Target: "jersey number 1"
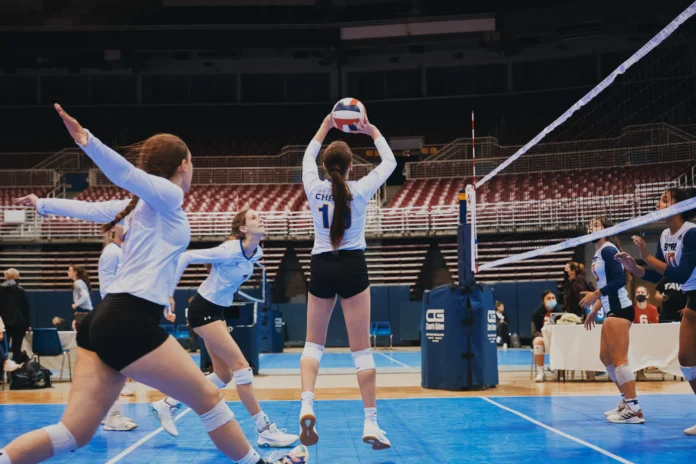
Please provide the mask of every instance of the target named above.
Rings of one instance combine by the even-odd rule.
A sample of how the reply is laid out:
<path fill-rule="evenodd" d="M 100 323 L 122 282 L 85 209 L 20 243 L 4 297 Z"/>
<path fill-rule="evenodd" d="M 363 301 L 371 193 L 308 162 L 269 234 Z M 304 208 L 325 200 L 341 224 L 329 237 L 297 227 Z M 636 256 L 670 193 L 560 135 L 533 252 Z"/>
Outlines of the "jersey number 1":
<path fill-rule="evenodd" d="M 328 229 L 330 228 L 329 215 L 329 204 L 325 203 L 318 210 L 322 212 L 323 224 L 324 228 Z M 351 227 L 352 221 L 352 214 L 349 206 L 346 211 L 346 224 L 345 228 L 348 229 Z"/>
<path fill-rule="evenodd" d="M 668 252 L 665 257 L 668 265 L 672 266 L 673 267 L 678 267 L 676 261 L 676 257 L 675 259 L 676 253 L 674 252 Z"/>

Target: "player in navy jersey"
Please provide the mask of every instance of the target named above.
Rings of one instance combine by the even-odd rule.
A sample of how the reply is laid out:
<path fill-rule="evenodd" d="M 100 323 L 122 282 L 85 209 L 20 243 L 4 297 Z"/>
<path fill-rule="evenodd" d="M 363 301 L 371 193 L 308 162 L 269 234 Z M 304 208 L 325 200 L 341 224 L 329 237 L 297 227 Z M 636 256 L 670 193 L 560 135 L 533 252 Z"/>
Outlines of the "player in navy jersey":
<path fill-rule="evenodd" d="M 224 388 L 233 378 L 240 399 L 256 423 L 258 434 L 258 445 L 264 447 L 287 447 L 298 440 L 298 436 L 285 433 L 277 428 L 261 408 L 253 390 L 253 373 L 238 345 L 230 335 L 223 315 L 224 309 L 232 305 L 235 294 L 241 285 L 252 276 L 255 263 L 261 259 L 263 252 L 260 243 L 265 233 L 263 221 L 255 210 L 247 209 L 236 214 L 232 223 L 232 237 L 216 248 L 186 251 L 179 258 L 174 283 L 169 295 L 173 297 L 176 286 L 189 264 L 211 264 L 210 275 L 199 288 L 189 307 L 187 316 L 190 326 L 204 341 L 213 364 L 213 373 L 205 376 L 219 388 Z M 166 398 L 151 404 L 165 431 L 178 437 L 178 431 L 172 414 L 181 403 L 173 398 Z"/>
<path fill-rule="evenodd" d="M 596 279 L 598 290 L 591 292 L 581 292 L 584 296 L 580 303 L 583 308 L 592 306 L 592 310 L 586 318 L 585 327 L 590 331 L 594 326 L 599 310 L 603 309 L 606 317 L 602 326 L 600 349 L 600 359 L 605 366 L 609 376 L 621 392 L 622 400 L 616 409 L 604 413 L 610 422 L 624 424 L 641 424 L 645 422 L 643 411 L 637 399 L 635 378 L 628 362 L 629 332 L 635 316 L 634 307 L 626 289 L 627 278 L 623 267 L 615 258 L 622 250 L 618 237 L 610 236 L 594 242 L 596 250 L 592 264 L 592 272 Z M 609 222 L 603 218 L 595 218 L 590 221 L 587 233 L 593 233 L 611 227 Z"/>
<path fill-rule="evenodd" d="M 690 210 L 664 219 L 668 227 L 662 233 L 654 256 L 649 253 L 645 241 L 639 236 L 632 237 L 634 243 L 638 248 L 645 266 L 639 266 L 633 258 L 626 253 L 620 253 L 616 258 L 634 275 L 644 280 L 655 283 L 659 282 L 663 276 L 670 281 L 681 285 L 681 290 L 686 294 L 686 307 L 682 314 L 682 321 L 680 326 L 679 353 L 678 357 L 684 377 L 690 384 L 692 389 L 696 394 L 696 224 L 689 221 L 696 215 L 696 210 Z M 673 188 L 663 193 L 658 201 L 657 210 L 665 209 L 675 204 L 696 196 L 696 192 L 692 189 Z M 696 435 L 696 425 L 684 430 L 687 435 Z"/>
<path fill-rule="evenodd" d="M 386 181 L 396 167 L 394 155 L 378 129 L 367 121 L 358 125 L 358 132 L 372 137 L 382 160 L 381 164 L 366 176 L 357 181 L 347 181 L 352 164 L 352 152 L 346 143 L 339 141 L 331 143 L 325 150 L 323 164 L 329 176 L 325 181 L 320 180 L 316 160 L 325 136 L 334 125 L 331 114 L 325 119 L 306 150 L 303 161 L 303 182 L 313 218 L 315 238 L 311 257 L 307 323 L 307 337 L 301 360 L 302 406 L 300 414 L 301 442 L 309 446 L 318 442 L 318 435 L 313 405 L 315 384 L 326 339 L 328 325 L 336 300 L 336 295 L 340 296 L 352 355 L 356 369 L 365 411 L 363 441 L 376 450 L 391 447 L 390 442 L 377 424 L 375 363 L 370 346 L 370 286 L 364 251 L 366 247 L 364 231 L 367 205 L 374 194 Z"/>
<path fill-rule="evenodd" d="M 266 463 L 251 446 L 218 389 L 207 380 L 193 361 L 176 340 L 159 327 L 160 314 L 169 303 L 168 293 L 172 286 L 179 256 L 188 246 L 190 239 L 190 225 L 182 207 L 184 192 L 189 190 L 193 172 L 191 154 L 182 139 L 169 134 L 158 134 L 137 145 L 139 168 L 103 144 L 57 104 L 56 109 L 73 139 L 114 184 L 130 192 L 133 196 L 124 209 L 113 216 L 111 221 L 101 229 L 105 233 L 128 216 L 122 261 L 107 296 L 81 323 L 77 335 L 77 361 L 68 403 L 59 423 L 22 435 L 0 451 L 0 464 L 35 463 L 66 454 L 86 445 L 92 438 L 101 420 L 119 395 L 127 376 L 181 400 L 199 415 L 205 430 L 215 445 L 225 456 L 240 464 L 262 464 Z M 299 447 L 277 463 L 306 463 L 308 456 L 307 448 Z"/>

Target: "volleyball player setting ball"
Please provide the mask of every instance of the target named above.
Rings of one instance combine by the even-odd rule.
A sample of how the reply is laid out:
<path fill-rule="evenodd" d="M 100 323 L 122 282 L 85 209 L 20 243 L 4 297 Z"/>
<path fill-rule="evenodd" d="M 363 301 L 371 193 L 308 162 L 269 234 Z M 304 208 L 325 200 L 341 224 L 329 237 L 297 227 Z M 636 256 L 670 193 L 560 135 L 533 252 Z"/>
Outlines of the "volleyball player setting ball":
<path fill-rule="evenodd" d="M 254 265 L 264 255 L 260 244 L 265 232 L 263 220 L 255 210 L 246 209 L 237 213 L 232 222 L 230 239 L 215 248 L 187 251 L 179 257 L 174 283 L 169 296 L 173 297 L 176 286 L 189 264 L 211 264 L 210 275 L 199 288 L 188 309 L 188 322 L 193 331 L 203 339 L 213 364 L 213 372 L 205 377 L 222 390 L 233 379 L 240 399 L 256 424 L 258 433 L 258 445 L 262 447 L 288 447 L 298 440 L 298 436 L 285 433 L 276 426 L 261 408 L 253 389 L 253 372 L 236 342 L 230 335 L 224 317 L 224 309 L 231 306 L 238 288 L 250 278 L 254 270 Z M 176 399 L 169 397 L 151 404 L 152 408 L 166 431 L 173 436 L 178 436 L 178 430 L 174 421 L 174 412 L 181 404 Z"/>
<path fill-rule="evenodd" d="M 190 188 L 193 171 L 192 157 L 185 143 L 172 134 L 156 134 L 137 146 L 139 157 L 137 167 L 103 144 L 57 104 L 55 108 L 73 139 L 114 184 L 130 192 L 134 197 L 102 230 L 107 232 L 131 214 L 123 250 L 123 258 L 107 296 L 81 323 L 76 338 L 78 347 L 75 372 L 65 412 L 58 423 L 22 435 L 0 450 L 0 464 L 37 463 L 75 451 L 90 441 L 102 419 L 118 397 L 127 377 L 148 385 L 182 401 L 198 414 L 205 430 L 216 447 L 226 456 L 239 464 L 267 464 L 251 446 L 218 389 L 206 379 L 182 347 L 159 326 L 160 314 L 168 304 L 179 255 L 185 251 L 190 241 L 190 224 L 182 207 L 184 194 Z M 273 464 L 307 463 L 309 453 L 305 447 L 299 447 Z"/>
<path fill-rule="evenodd" d="M 654 256 L 649 253 L 645 242 L 640 236 L 633 236 L 632 240 L 639 250 L 642 260 L 647 264 L 640 267 L 628 253 L 620 253 L 615 257 L 632 274 L 646 281 L 656 283 L 660 281 L 663 276 L 670 281 L 681 285 L 682 292 L 686 294 L 686 303 L 680 327 L 679 350 L 678 358 L 684 377 L 690 384 L 692 389 L 696 394 L 696 224 L 689 221 L 696 216 L 696 210 L 690 210 L 664 219 L 668 227 L 662 233 Z M 655 209 L 661 210 L 696 196 L 696 192 L 692 189 L 673 188 L 663 193 Z M 685 434 L 696 436 L 696 425 L 683 430 Z"/>
<path fill-rule="evenodd" d="M 300 441 L 307 446 L 315 445 L 319 439 L 314 408 L 314 389 L 325 344 L 328 325 L 338 295 L 341 299 L 345 322 L 364 406 L 363 441 L 376 450 L 389 448 L 391 444 L 377 423 L 375 362 L 370 346 L 370 285 L 364 252 L 366 245 L 364 232 L 367 206 L 371 198 L 387 180 L 396 167 L 394 155 L 379 130 L 368 121 L 363 105 L 358 100 L 345 98 L 337 103 L 332 113 L 326 117 L 306 150 L 303 161 L 303 182 L 313 218 L 315 237 L 311 260 L 307 322 L 307 337 L 301 360 L 302 402 L 300 416 Z M 323 181 L 319 177 L 316 160 L 327 133 L 334 127 L 350 133 L 365 134 L 372 137 L 382 160 L 381 164 L 366 176 L 357 181 L 348 181 L 352 163 L 352 152 L 345 142 L 335 141 L 324 150 L 323 165 L 329 176 Z"/>

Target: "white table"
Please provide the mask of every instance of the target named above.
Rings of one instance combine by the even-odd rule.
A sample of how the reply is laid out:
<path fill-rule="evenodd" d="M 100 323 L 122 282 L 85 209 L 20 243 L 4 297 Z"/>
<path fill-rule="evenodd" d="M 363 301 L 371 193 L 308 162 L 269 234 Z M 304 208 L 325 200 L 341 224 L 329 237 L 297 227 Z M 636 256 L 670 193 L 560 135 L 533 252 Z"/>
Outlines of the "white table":
<path fill-rule="evenodd" d="M 61 344 L 63 348 L 69 350 L 71 367 L 73 373 L 74 373 L 76 358 L 76 351 L 77 347 L 76 342 L 76 332 L 72 331 L 60 331 L 58 332 Z M 41 365 L 50 370 L 56 372 L 60 372 L 61 369 L 62 357 L 60 356 L 55 357 L 51 356 L 41 357 Z M 26 334 L 22 344 L 22 350 L 27 352 L 27 353 L 31 358 L 33 356 L 32 345 L 33 337 L 33 333 L 31 332 Z M 64 367 L 63 378 L 64 380 L 68 379 L 68 365 L 67 360 Z M 58 376 L 53 376 L 52 380 L 54 381 L 58 380 Z"/>
<path fill-rule="evenodd" d="M 601 325 L 597 326 L 592 330 L 587 332 L 582 325 L 545 325 L 542 330 L 546 349 L 550 359 L 550 369 L 555 370 L 568 370 L 604 372 L 606 370 L 599 357 Z M 630 332 L 629 363 L 634 372 L 648 367 L 656 367 L 669 375 L 683 376 L 678 360 L 679 338 L 680 323 L 667 323 L 663 324 L 633 324 Z"/>

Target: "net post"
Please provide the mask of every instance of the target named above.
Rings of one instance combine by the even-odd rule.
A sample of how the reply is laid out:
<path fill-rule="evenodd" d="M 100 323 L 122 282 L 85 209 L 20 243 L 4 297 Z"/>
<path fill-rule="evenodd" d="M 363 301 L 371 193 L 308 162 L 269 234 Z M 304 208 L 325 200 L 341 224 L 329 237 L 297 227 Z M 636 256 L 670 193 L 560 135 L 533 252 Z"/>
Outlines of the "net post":
<path fill-rule="evenodd" d="M 459 212 L 458 237 L 458 246 L 457 250 L 458 256 L 458 271 L 459 287 L 469 287 L 475 284 L 475 280 L 472 266 L 473 250 L 471 245 L 472 235 L 471 224 L 467 222 L 467 207 L 468 189 L 462 189 L 459 193 Z"/>

